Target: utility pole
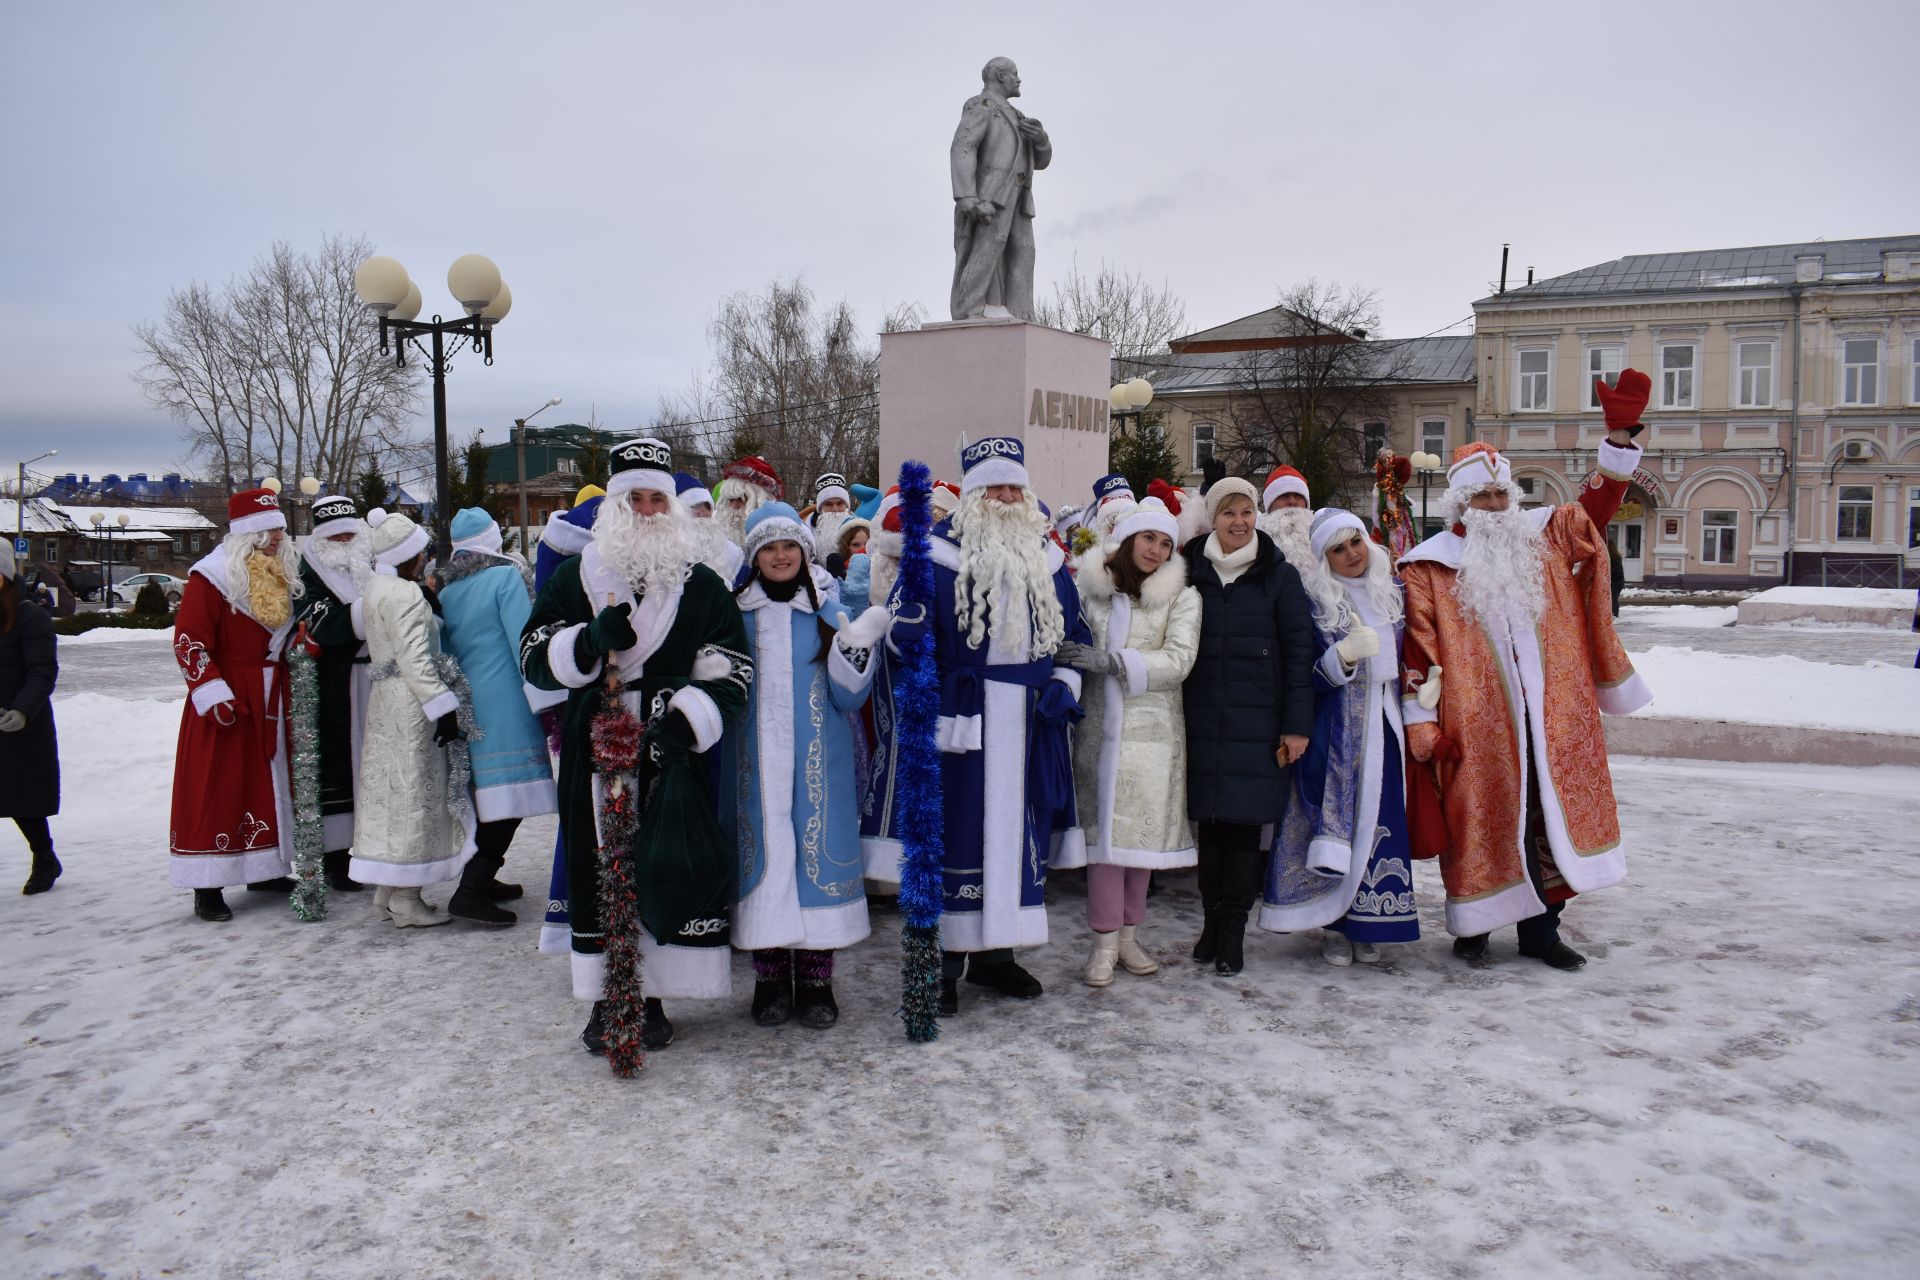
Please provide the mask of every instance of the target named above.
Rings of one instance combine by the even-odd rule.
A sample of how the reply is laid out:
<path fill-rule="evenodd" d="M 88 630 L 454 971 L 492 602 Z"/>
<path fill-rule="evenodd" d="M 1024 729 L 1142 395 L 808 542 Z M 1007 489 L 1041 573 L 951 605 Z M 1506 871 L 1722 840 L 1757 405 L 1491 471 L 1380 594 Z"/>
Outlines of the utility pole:
<path fill-rule="evenodd" d="M 519 546 L 515 549 L 523 556 L 527 554 L 530 539 L 526 463 L 526 440 L 527 422 L 545 409 L 561 404 L 562 398 L 555 395 L 539 408 L 522 418 L 516 419 L 514 438 L 516 457 L 518 500 Z"/>

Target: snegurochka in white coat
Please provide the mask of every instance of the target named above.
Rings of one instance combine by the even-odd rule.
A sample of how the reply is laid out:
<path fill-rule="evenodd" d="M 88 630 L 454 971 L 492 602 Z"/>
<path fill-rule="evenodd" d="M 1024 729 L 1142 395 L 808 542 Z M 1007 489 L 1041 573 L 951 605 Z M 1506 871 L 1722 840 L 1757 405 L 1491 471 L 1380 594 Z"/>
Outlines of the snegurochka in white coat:
<path fill-rule="evenodd" d="M 858 625 L 825 589 L 825 571 L 812 566 L 812 532 L 790 506 L 776 501 L 755 509 L 746 522 L 748 576 L 735 595 L 746 622 L 755 676 L 743 731 L 722 738 L 721 823 L 735 843 L 738 859 L 732 945 L 752 953 L 756 979 L 752 1015 L 760 1025 L 778 1025 L 797 1012 L 802 1024 L 820 1030 L 838 1020 L 832 989 L 832 952 L 867 938 L 870 928 L 864 889 L 852 718 L 868 699 L 877 667 L 873 650 L 892 621 L 884 607 Z"/>
<path fill-rule="evenodd" d="M 1076 583 L 1092 645 L 1063 645 L 1058 659 L 1092 676 L 1082 694 L 1084 718 L 1073 733 L 1076 800 L 1085 832 L 1089 924 L 1096 935 L 1084 979 L 1092 986 L 1109 985 L 1117 962 L 1135 974 L 1152 974 L 1159 967 L 1137 943 L 1151 870 L 1195 866 L 1197 851 L 1186 807 L 1186 738 L 1181 689 L 1196 659 L 1202 608 L 1198 593 L 1187 585 L 1185 559 L 1175 554 L 1177 516 L 1155 497 L 1116 513 L 1111 542 L 1088 549 L 1076 564 Z"/>

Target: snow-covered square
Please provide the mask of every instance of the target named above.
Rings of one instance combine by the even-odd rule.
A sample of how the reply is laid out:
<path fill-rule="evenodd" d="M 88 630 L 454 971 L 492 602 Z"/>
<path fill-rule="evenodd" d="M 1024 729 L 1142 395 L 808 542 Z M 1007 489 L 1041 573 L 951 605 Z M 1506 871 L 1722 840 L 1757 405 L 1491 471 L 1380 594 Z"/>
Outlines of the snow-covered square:
<path fill-rule="evenodd" d="M 1475 971 L 1449 955 L 1432 868 L 1419 872 L 1424 938 L 1377 967 L 1327 968 L 1312 937 L 1254 936 L 1243 976 L 1222 979 L 1186 960 L 1199 914 L 1190 876 L 1170 877 L 1142 933 L 1163 971 L 1092 992 L 1077 980 L 1087 937 L 1077 876 L 1051 888 L 1053 941 L 1030 960 L 1049 991 L 1032 1005 L 969 994 L 934 1046 L 908 1044 L 897 1020 L 898 918 L 884 912 L 837 982 L 845 1015 L 833 1031 L 755 1028 L 746 1017 L 746 961 L 737 960 L 733 1001 L 678 1004 L 679 1040 L 628 1082 L 582 1051 L 563 961 L 535 954 L 531 923 L 507 930 L 400 931 L 376 922 L 365 895 L 336 897 L 329 920 L 302 926 L 279 897 L 237 892 L 233 923 L 209 928 L 164 881 L 165 811 L 179 701 L 164 634 L 63 646 L 62 736 L 68 805 L 56 828 L 69 870 L 54 894 L 8 901 L 1 965 L 0 1235 L 9 1276 L 1031 1275 L 1842 1276 L 1898 1274 L 1918 1257 L 1920 937 L 1912 816 L 1920 772 L 1615 759 L 1631 882 L 1570 904 L 1566 932 L 1593 963 L 1572 975 L 1520 960 L 1498 934 L 1493 967 Z M 522 829 L 507 874 L 540 891 L 551 824 Z M 24 851 L 9 829 L 6 864 L 24 868 Z"/>

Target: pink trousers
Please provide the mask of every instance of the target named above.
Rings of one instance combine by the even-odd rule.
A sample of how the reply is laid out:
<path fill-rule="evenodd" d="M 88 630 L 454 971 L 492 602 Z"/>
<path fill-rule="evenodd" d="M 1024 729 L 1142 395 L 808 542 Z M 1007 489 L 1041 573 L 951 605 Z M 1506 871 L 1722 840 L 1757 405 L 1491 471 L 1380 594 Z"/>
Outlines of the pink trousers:
<path fill-rule="evenodd" d="M 1134 926 L 1143 923 L 1150 875 L 1149 869 L 1095 863 L 1087 866 L 1087 897 L 1089 926 L 1097 933 L 1113 932 L 1124 925 Z"/>

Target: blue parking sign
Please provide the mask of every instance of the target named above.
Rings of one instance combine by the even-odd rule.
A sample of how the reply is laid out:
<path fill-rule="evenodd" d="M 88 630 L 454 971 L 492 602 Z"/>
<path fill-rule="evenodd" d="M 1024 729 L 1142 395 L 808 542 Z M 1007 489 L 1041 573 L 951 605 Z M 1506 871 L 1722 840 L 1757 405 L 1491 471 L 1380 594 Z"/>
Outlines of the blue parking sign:
<path fill-rule="evenodd" d="M 23 558 L 28 557 L 30 553 L 28 540 L 24 537 L 19 537 L 14 540 L 14 552 L 17 557 Z"/>

